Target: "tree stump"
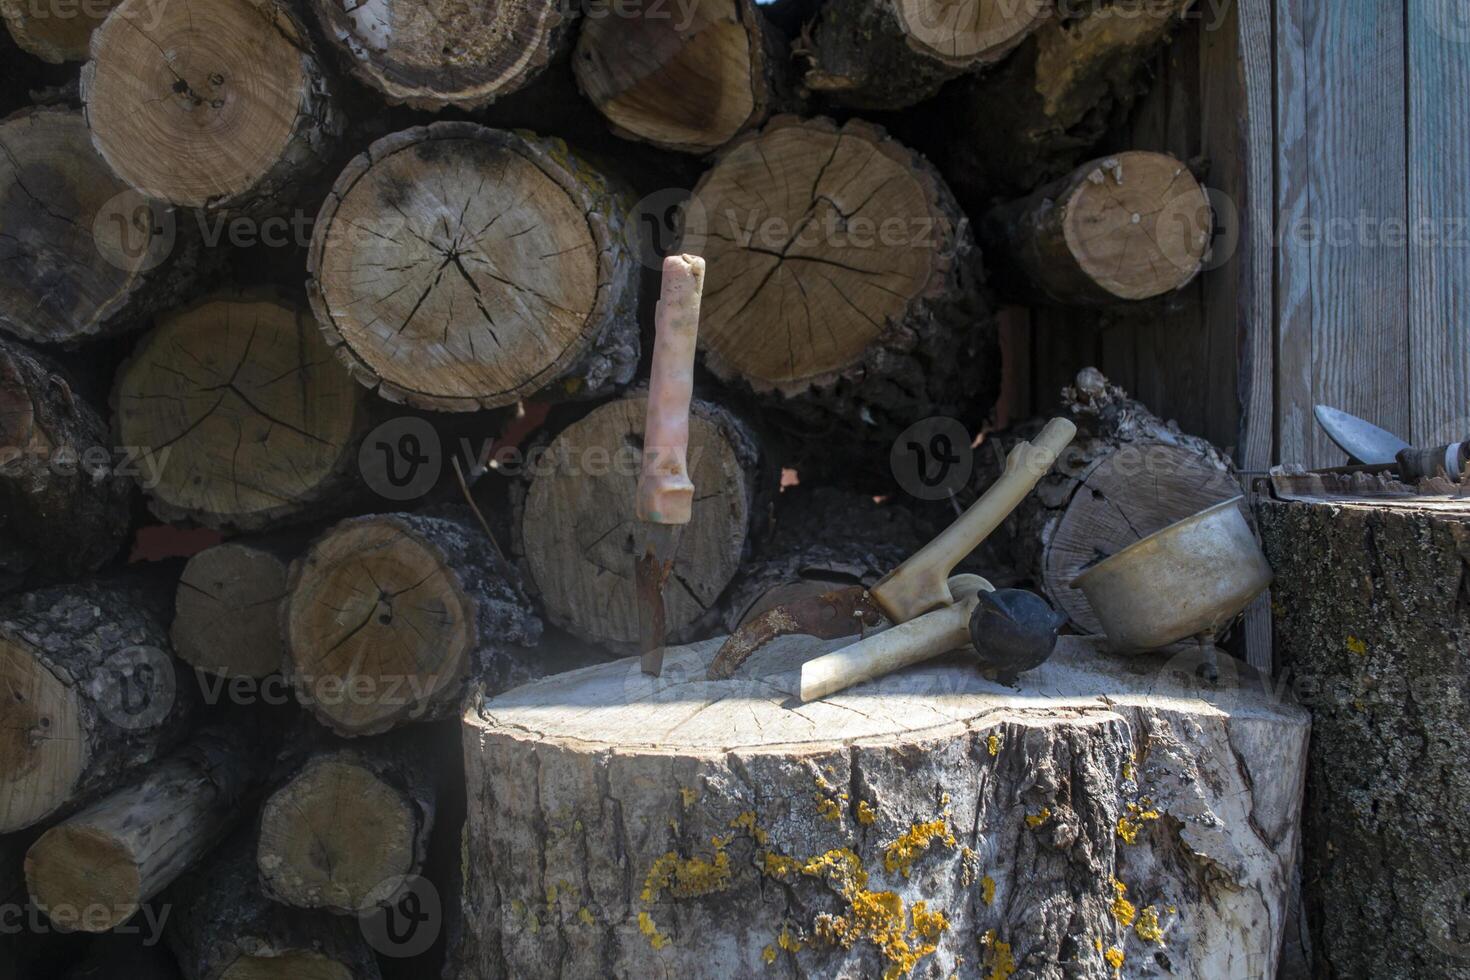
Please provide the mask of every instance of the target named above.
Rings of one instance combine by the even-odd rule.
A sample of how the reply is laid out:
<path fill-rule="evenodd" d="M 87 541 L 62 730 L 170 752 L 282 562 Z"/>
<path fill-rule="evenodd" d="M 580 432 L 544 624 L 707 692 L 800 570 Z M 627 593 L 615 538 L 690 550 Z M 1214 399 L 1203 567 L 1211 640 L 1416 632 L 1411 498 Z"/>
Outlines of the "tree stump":
<path fill-rule="evenodd" d="M 1172 37 L 1193 0 L 1154 0 L 1140 4 L 1125 0 L 1088 0 L 1061 8 L 1004 63 L 991 73 L 953 83 L 924 112 L 917 128 L 931 135 L 921 144 L 929 148 L 963 203 L 974 213 L 981 213 L 996 200 L 1012 200 L 1072 171 L 1125 115 L 1146 86 L 1141 78 L 1144 68 Z M 951 139 L 956 130 L 996 134 L 996 138 Z"/>
<path fill-rule="evenodd" d="M 377 734 L 409 722 L 446 717 L 458 711 L 464 690 L 471 681 L 499 691 L 541 675 L 533 648 L 540 639 L 541 625 L 521 591 L 516 571 L 499 556 L 492 541 L 466 512 L 448 511 L 441 515 L 404 514 L 372 515 L 344 520 L 322 536 L 293 568 L 283 617 L 287 649 L 287 670 L 298 700 L 326 726 L 344 737 Z"/>
<path fill-rule="evenodd" d="M 166 937 L 186 980 L 380 980 L 381 972 L 356 920 L 286 907 L 267 900 L 258 889 L 254 833 L 243 831 L 230 838 L 207 863 L 185 876 L 165 895 L 174 911 Z"/>
<path fill-rule="evenodd" d="M 704 255 L 709 264 L 699 337 L 705 363 L 717 376 L 769 396 L 768 407 L 778 427 L 794 432 L 793 447 L 810 447 L 826 439 L 887 444 L 913 422 L 934 415 L 985 416 L 997 389 L 999 363 L 993 323 L 981 294 L 977 252 L 963 215 L 932 167 L 873 126 L 855 119 L 840 127 L 829 120 L 802 121 L 785 115 L 732 145 L 698 184 L 686 211 L 682 250 Z"/>
<path fill-rule="evenodd" d="M 471 707 L 465 716 L 467 960 L 475 976 L 699 976 L 717 962 L 726 975 L 1006 977 L 1016 970 L 1105 980 L 1164 967 L 1179 977 L 1271 976 L 1280 944 L 1295 851 L 1308 726 L 1305 711 L 1275 702 L 1248 683 L 1201 690 L 1192 668 L 1160 658 L 1117 660 L 1070 636 L 1018 691 L 989 682 L 962 660 L 936 661 L 807 705 L 793 706 L 802 660 L 842 645 L 789 636 L 760 652 L 744 676 L 714 683 L 703 678 L 720 640 L 669 651 L 662 679 L 648 678 L 632 659 L 561 675 Z M 536 794 L 506 790 L 535 783 Z"/>
<path fill-rule="evenodd" d="M 580 33 L 572 65 L 580 88 L 617 134 L 674 151 L 704 154 L 720 148 L 741 133 L 762 123 L 776 103 L 791 101 L 790 52 L 785 40 L 767 21 L 753 0 L 693 0 L 677 13 L 649 6 L 632 16 L 610 11 L 589 14 Z"/>
<path fill-rule="evenodd" d="M 165 520 L 190 519 L 211 527 L 259 529 L 286 519 L 307 519 L 341 504 L 341 495 L 357 482 L 358 446 L 367 426 L 367 398 L 335 360 L 306 312 L 267 296 L 217 296 L 161 320 L 119 372 L 113 397 L 119 443 L 141 448 L 160 470 L 156 485 L 145 487 L 153 512 Z"/>
<path fill-rule="evenodd" d="M 128 534 L 132 518 L 133 481 L 119 472 L 106 422 L 78 395 L 58 364 L 11 341 L 0 340 L 0 592 L 47 584 L 94 572 L 117 554 Z"/>
<path fill-rule="evenodd" d="M 1078 631 L 1100 635 L 1101 625 L 1082 591 L 1071 582 L 1088 567 L 1159 530 L 1243 492 L 1230 458 L 1206 440 L 1181 432 L 1174 423 L 1161 420 L 1092 367 L 1079 372 L 1075 385 L 1063 390 L 1063 411 L 1078 424 L 1079 433 L 1069 448 L 986 547 L 1038 585 Z M 976 456 L 992 465 L 979 465 L 974 484 L 981 491 L 1000 472 L 1010 443 L 1040 429 L 1041 419 L 992 438 L 994 449 L 983 445 Z"/>
<path fill-rule="evenodd" d="M 0 737 L 0 834 L 39 822 L 65 807 L 127 780 L 130 773 L 162 756 L 187 733 L 195 704 L 192 685 L 178 681 L 168 647 L 163 612 L 167 600 L 149 590 L 120 580 L 59 586 L 17 595 L 0 604 L 0 697 L 7 706 L 7 722 Z"/>
<path fill-rule="evenodd" d="M 1104 306 L 1147 299 L 1180 290 L 1200 273 L 1213 232 L 1213 212 L 1204 190 L 1183 163 L 1165 154 L 1131 151 L 1091 162 L 1022 200 L 989 212 L 981 229 L 987 253 L 999 261 L 997 282 L 1017 286 L 1030 282 L 1032 297 L 1060 305 Z"/>
<path fill-rule="evenodd" d="M 114 175 L 93 147 L 83 113 L 64 108 L 34 108 L 21 111 L 0 123 L 0 228 L 0 328 L 33 343 L 70 345 L 131 329 L 151 313 L 177 304 L 199 271 L 201 241 L 188 225 L 160 205 L 151 202 Z"/>
<path fill-rule="evenodd" d="M 94 0 L 72 3 L 65 0 L 0 0 L 0 17 L 14 40 L 22 49 L 51 64 L 87 60 L 91 34 L 121 0 Z"/>
<path fill-rule="evenodd" d="M 264 678 L 281 670 L 285 650 L 280 614 L 286 595 L 290 562 L 305 549 L 297 537 L 277 537 L 250 541 L 231 541 L 199 552 L 188 561 L 179 580 L 170 637 L 177 657 L 204 673 L 226 678 Z"/>
<path fill-rule="evenodd" d="M 217 845 L 247 811 L 251 797 L 268 775 L 275 755 L 262 742 L 259 725 L 225 723 L 199 732 L 183 749 L 149 769 L 142 779 L 104 798 L 47 831 L 28 851 L 24 867 L 32 901 L 60 928 L 102 933 L 120 925 Z"/>
<path fill-rule="evenodd" d="M 841 104 L 870 109 L 902 109 L 932 97 L 946 81 L 999 62 L 1056 12 L 1047 0 L 903 0 L 838 0 L 824 4 L 805 55 L 812 65 L 803 79 L 806 87 Z"/>
<path fill-rule="evenodd" d="M 261 886 L 267 897 L 287 905 L 350 915 L 364 914 L 394 899 L 404 880 L 422 870 L 436 816 L 439 783 L 445 767 L 432 753 L 433 743 L 414 728 L 347 748 L 331 748 L 315 753 L 266 802 L 262 810 L 257 857 Z M 355 815 L 344 823 L 343 814 Z"/>
<path fill-rule="evenodd" d="M 117 175 L 146 196 L 184 207 L 249 212 L 277 210 L 294 198 L 306 178 L 315 174 L 328 160 L 345 121 L 333 104 L 328 81 L 312 52 L 307 33 L 290 6 L 281 0 L 190 0 L 188 5 L 142 0 L 125 0 L 92 36 L 91 59 L 81 71 L 81 94 L 95 147 Z"/>
<path fill-rule="evenodd" d="M 637 646 L 639 631 L 634 573 L 635 489 L 642 457 L 647 396 L 640 394 L 605 404 L 563 430 L 549 445 L 527 458 L 527 479 L 512 486 L 512 545 L 529 586 L 539 596 L 549 621 L 586 641 L 629 652 Z M 665 597 L 668 638 L 685 640 L 706 626 L 717 612 L 717 601 L 748 553 L 761 504 L 774 490 L 774 475 L 762 462 L 759 442 L 749 427 L 722 407 L 696 398 L 691 411 L 689 462 L 695 493 L 692 522 L 684 530 Z"/>
<path fill-rule="evenodd" d="M 635 230 L 627 223 L 632 198 L 556 141 L 464 123 L 440 122 L 384 137 L 346 168 L 320 211 L 309 257 L 309 296 L 324 333 L 357 379 L 389 400 L 435 410 L 464 411 L 508 405 L 551 385 L 564 394 L 594 395 L 630 381 L 639 355 L 637 312 L 639 266 Z"/>
<path fill-rule="evenodd" d="M 472 111 L 519 89 L 540 74 L 570 44 L 579 6 L 552 0 L 514 0 L 492 4 L 467 4 L 441 0 L 385 0 L 370 4 L 344 4 L 337 0 L 310 0 L 325 37 L 336 47 L 342 63 L 355 78 L 382 94 L 389 103 L 432 112 L 450 107 Z"/>
<path fill-rule="evenodd" d="M 1272 591 L 1280 685 L 1294 691 L 1312 711 L 1313 723 L 1303 833 L 1303 897 L 1318 976 L 1470 976 L 1464 914 L 1470 899 L 1470 829 L 1457 815 L 1470 811 L 1470 780 L 1463 763 L 1470 746 L 1470 706 L 1464 683 L 1470 663 L 1470 613 L 1465 602 L 1470 573 L 1470 509 L 1461 502 L 1261 502 L 1256 507 L 1265 549 L 1277 576 Z"/>

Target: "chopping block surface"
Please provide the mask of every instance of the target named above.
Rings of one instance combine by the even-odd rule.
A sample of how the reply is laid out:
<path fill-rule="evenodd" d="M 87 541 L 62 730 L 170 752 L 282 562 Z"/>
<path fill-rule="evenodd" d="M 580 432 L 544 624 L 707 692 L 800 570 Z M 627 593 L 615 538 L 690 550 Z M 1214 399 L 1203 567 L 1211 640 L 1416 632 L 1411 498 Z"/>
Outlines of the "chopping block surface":
<path fill-rule="evenodd" d="M 894 674 L 805 706 L 796 699 L 800 662 L 843 645 L 790 636 L 763 650 L 733 680 L 704 679 L 720 639 L 670 650 L 662 678 L 648 678 L 631 659 L 560 675 L 470 707 L 464 728 L 470 815 L 466 833 L 466 936 L 459 952 L 465 975 L 767 976 L 806 972 L 834 976 L 1005 976 L 1021 964 L 1091 978 L 1172 975 L 1270 976 L 1280 942 L 1295 846 L 1308 731 L 1307 716 L 1231 660 L 1214 686 L 1202 681 L 1198 651 L 1125 659 L 1102 655 L 1089 641 L 1064 637 L 1054 658 L 1010 689 L 988 681 L 958 655 Z"/>

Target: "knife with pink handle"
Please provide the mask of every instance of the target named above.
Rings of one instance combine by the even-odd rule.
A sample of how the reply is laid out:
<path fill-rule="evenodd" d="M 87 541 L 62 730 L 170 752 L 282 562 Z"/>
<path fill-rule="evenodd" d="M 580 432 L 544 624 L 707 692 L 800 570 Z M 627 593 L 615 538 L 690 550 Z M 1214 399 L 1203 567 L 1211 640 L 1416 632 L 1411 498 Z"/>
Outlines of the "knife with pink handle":
<path fill-rule="evenodd" d="M 636 492 L 636 512 L 639 530 L 635 570 L 643 672 L 658 677 L 662 669 L 666 623 L 664 589 L 673 569 L 682 529 L 691 521 L 694 490 L 688 467 L 689 421 L 698 326 L 705 271 L 704 259 L 690 255 L 675 255 L 664 260 L 661 296 L 656 309 L 656 332 L 647 405 L 642 468 Z"/>

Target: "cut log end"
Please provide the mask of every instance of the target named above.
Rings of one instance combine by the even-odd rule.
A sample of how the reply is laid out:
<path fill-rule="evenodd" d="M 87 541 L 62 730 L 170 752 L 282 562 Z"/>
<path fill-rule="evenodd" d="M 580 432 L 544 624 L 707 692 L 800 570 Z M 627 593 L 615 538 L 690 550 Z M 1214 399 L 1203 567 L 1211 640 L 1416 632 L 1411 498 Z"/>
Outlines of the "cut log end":
<path fill-rule="evenodd" d="M 766 111 L 770 95 L 765 75 L 761 20 L 751 0 L 698 0 L 681 19 L 650 13 L 630 16 L 609 12 L 586 19 L 572 64 L 581 89 L 614 128 L 632 137 L 671 150 L 705 154 L 720 147 L 757 122 Z"/>
<path fill-rule="evenodd" d="M 171 633 L 175 654 L 197 669 L 216 676 L 262 678 L 280 670 L 284 649 L 277 610 L 287 591 L 288 562 L 279 554 L 250 544 L 231 542 L 201 552 L 190 559 L 180 578 Z"/>
<path fill-rule="evenodd" d="M 86 742 L 83 731 L 81 703 L 75 687 L 63 682 L 33 655 L 28 643 L 16 636 L 0 636 L 0 704 L 4 705 L 6 721 L 0 728 L 0 833 L 29 826 L 62 806 L 69 798 L 86 765 Z"/>
<path fill-rule="evenodd" d="M 63 824 L 42 836 L 26 855 L 25 872 L 33 900 L 54 924 L 66 929 L 96 932 L 108 931 L 130 918 L 138 909 L 146 890 L 133 848 L 104 828 Z"/>
<path fill-rule="evenodd" d="M 349 484 L 357 444 L 367 420 L 364 393 L 334 359 L 307 313 L 267 298 L 216 298 L 162 320 L 120 372 L 114 397 L 121 444 L 146 448 L 160 469 L 158 483 L 149 490 L 155 512 L 165 519 L 190 518 L 207 525 L 251 529 L 306 512 Z"/>
<path fill-rule="evenodd" d="M 857 365 L 893 325 L 902 322 L 919 299 L 931 293 L 947 267 L 952 228 L 938 206 L 932 181 L 913 166 L 913 155 L 870 125 L 854 121 L 840 128 L 825 119 L 805 123 L 781 116 L 760 133 L 734 146 L 699 183 L 686 213 L 684 250 L 704 255 L 709 262 L 700 338 L 708 366 L 724 379 L 739 378 L 757 389 L 796 395 L 815 385 L 828 386 Z M 759 189 L 781 187 L 787 191 L 766 197 Z"/>
<path fill-rule="evenodd" d="M 99 0 L 87 3 L 70 3 L 65 0 L 0 0 L 0 15 L 14 40 L 24 50 L 51 64 L 84 61 L 88 56 L 90 39 L 93 32 L 122 0 Z"/>
<path fill-rule="evenodd" d="M 312 7 L 329 40 L 336 45 L 349 69 L 362 81 L 381 92 L 389 102 L 431 111 L 447 108 L 476 109 L 521 88 L 542 71 L 568 40 L 575 9 L 555 0 L 513 0 L 492 4 L 465 4 L 449 0 L 384 0 L 370 4 L 344 4 L 336 0 L 312 0 Z"/>
<path fill-rule="evenodd" d="M 628 305 L 636 302 L 637 263 L 622 235 L 625 210 L 619 195 L 558 144 L 467 124 L 441 123 L 381 139 L 341 175 L 319 218 L 310 255 L 312 303 L 324 331 L 358 379 L 389 399 L 432 409 L 465 411 L 508 405 L 559 380 L 576 368 L 609 330 L 635 329 Z M 614 379 L 591 372 L 569 382 L 573 389 L 626 380 L 634 365 L 613 368 Z"/>
<path fill-rule="evenodd" d="M 964 70 L 992 63 L 1010 51 L 1046 17 L 1053 15 L 1051 8 L 1042 0 L 960 0 L 898 0 L 894 7 L 900 24 L 910 47 L 934 59 Z"/>
<path fill-rule="evenodd" d="M 258 856 L 263 889 L 275 899 L 298 907 L 321 908 L 344 913 L 366 912 L 391 899 L 405 877 L 415 870 L 419 818 L 413 801 L 349 757 L 329 757 L 315 760 L 268 801 L 262 812 Z M 342 814 L 355 814 L 344 823 Z"/>
<path fill-rule="evenodd" d="M 516 547 L 533 588 L 539 593 L 551 621 L 590 642 L 617 645 L 638 642 L 639 628 L 634 570 L 636 528 L 635 486 L 643 451 L 646 397 L 638 396 L 606 404 L 564 430 L 548 447 L 546 459 L 553 464 L 527 486 L 516 522 Z M 673 571 L 664 594 L 668 636 L 681 636 L 713 606 L 740 566 L 749 534 L 758 478 L 754 444 L 742 426 L 724 411 L 696 399 L 690 419 L 689 463 L 695 491 L 692 521 L 681 535 Z"/>
<path fill-rule="evenodd" d="M 192 0 L 188 5 L 156 4 L 148 0 L 126 0 L 92 38 L 92 58 L 82 74 L 82 95 L 96 148 L 121 178 L 150 197 L 189 207 L 247 208 L 262 203 L 319 158 L 323 135 L 335 126 L 324 79 L 311 53 L 306 35 L 286 6 L 274 0 Z"/>
<path fill-rule="evenodd" d="M 347 964 L 308 950 L 288 950 L 275 955 L 248 955 L 239 957 L 218 975 L 218 980 L 365 980 L 364 976 L 355 974 Z"/>
<path fill-rule="evenodd" d="M 453 572 L 433 545 L 388 519 L 351 524 L 330 534 L 310 551 L 290 599 L 286 626 L 289 646 L 299 653 L 293 665 L 297 688 L 321 711 L 327 712 L 335 729 L 351 734 L 371 730 L 422 698 L 430 698 L 462 676 L 474 641 L 473 604 L 460 590 Z M 366 680 L 370 694 L 356 697 L 350 686 Z"/>

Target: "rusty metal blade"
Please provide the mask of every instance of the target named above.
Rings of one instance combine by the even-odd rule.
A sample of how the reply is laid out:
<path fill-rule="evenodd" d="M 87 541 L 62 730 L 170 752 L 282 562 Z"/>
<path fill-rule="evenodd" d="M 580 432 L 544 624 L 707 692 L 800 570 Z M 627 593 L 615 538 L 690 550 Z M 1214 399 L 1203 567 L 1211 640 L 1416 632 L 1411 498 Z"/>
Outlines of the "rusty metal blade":
<path fill-rule="evenodd" d="M 831 639 L 853 635 L 881 626 L 887 620 L 864 587 L 855 586 L 825 593 L 773 608 L 741 626 L 722 645 L 707 671 L 707 678 L 711 680 L 728 679 L 759 649 L 779 637 L 789 635 L 808 635 L 823 639 Z"/>
<path fill-rule="evenodd" d="M 641 666 L 643 672 L 656 677 L 661 674 L 667 621 L 664 599 L 665 588 L 674 566 L 681 525 L 646 525 L 644 545 L 635 562 L 635 578 L 640 634 Z"/>

